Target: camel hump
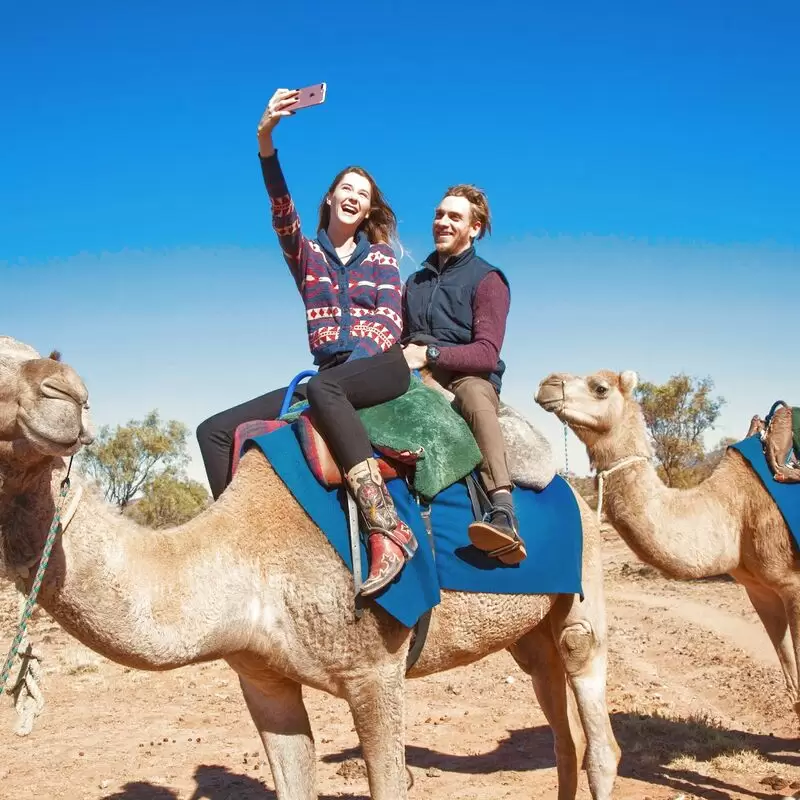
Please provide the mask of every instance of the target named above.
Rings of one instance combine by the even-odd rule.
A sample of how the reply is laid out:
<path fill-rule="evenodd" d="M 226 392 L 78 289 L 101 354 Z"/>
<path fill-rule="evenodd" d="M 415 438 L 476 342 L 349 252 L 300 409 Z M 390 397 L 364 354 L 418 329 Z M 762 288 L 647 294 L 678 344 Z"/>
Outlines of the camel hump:
<path fill-rule="evenodd" d="M 0 358 L 19 360 L 24 360 L 39 359 L 40 355 L 34 348 L 10 336 L 0 336 Z"/>
<path fill-rule="evenodd" d="M 548 439 L 524 415 L 508 404 L 500 402 L 499 419 L 506 450 L 506 458 L 511 479 L 515 485 L 540 490 L 549 485 L 556 473 L 555 459 Z"/>

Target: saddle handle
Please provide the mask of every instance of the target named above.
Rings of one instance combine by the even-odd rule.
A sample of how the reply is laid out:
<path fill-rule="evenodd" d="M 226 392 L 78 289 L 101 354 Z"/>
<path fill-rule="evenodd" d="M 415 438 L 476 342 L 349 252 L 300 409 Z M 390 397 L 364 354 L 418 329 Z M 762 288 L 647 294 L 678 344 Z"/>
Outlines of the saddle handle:
<path fill-rule="evenodd" d="M 789 407 L 786 402 L 781 400 L 776 400 L 772 405 L 764 421 L 765 427 L 769 427 L 771 422 L 772 418 L 779 407 Z"/>
<path fill-rule="evenodd" d="M 304 370 L 293 378 L 286 390 L 282 404 L 280 409 L 279 418 L 284 416 L 287 412 L 291 404 L 291 399 L 298 384 L 304 379 L 308 377 L 311 377 L 317 374 L 317 370 Z"/>

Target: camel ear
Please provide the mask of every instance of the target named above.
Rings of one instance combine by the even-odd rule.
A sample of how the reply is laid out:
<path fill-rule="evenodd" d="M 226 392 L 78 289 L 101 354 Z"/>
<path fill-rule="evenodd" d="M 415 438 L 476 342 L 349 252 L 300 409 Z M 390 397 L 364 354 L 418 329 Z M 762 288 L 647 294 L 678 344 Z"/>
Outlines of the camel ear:
<path fill-rule="evenodd" d="M 620 374 L 620 386 L 624 395 L 629 396 L 638 384 L 638 376 L 636 372 L 632 370 L 626 370 Z"/>

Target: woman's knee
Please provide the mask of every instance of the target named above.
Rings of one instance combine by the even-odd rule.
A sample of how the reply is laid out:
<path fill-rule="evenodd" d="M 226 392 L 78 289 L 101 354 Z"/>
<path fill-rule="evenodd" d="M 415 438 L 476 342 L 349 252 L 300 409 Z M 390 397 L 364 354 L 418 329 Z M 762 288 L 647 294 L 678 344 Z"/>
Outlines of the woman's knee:
<path fill-rule="evenodd" d="M 199 423 L 195 432 L 196 438 L 201 448 L 212 439 L 214 433 L 218 428 L 218 424 L 215 416 L 212 416 Z"/>
<path fill-rule="evenodd" d="M 235 430 L 235 426 L 231 427 L 231 421 L 227 416 L 227 412 L 222 411 L 200 422 L 196 429 L 196 437 L 201 451 L 215 446 L 224 445 L 226 446 L 232 443 Z"/>
<path fill-rule="evenodd" d="M 309 403 L 312 408 L 318 408 L 325 403 L 326 399 L 330 397 L 338 388 L 335 382 L 330 380 L 323 374 L 318 373 L 309 380 L 306 385 L 306 397 Z"/>

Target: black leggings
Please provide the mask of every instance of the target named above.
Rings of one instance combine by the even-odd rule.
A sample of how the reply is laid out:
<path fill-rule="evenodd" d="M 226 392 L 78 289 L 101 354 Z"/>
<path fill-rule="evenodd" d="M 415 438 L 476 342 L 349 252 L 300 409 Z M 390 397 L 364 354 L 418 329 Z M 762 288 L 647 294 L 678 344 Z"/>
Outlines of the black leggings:
<path fill-rule="evenodd" d="M 288 386 L 273 391 L 216 414 L 203 421 L 197 428 L 196 435 L 212 495 L 215 500 L 219 497 L 230 482 L 233 456 L 233 442 L 236 429 L 240 424 L 254 420 L 274 420 L 279 416 L 282 403 Z M 306 399 L 306 385 L 301 384 L 296 387 L 292 402 Z"/>
<path fill-rule="evenodd" d="M 293 396 L 293 402 L 307 397 L 317 426 L 329 445 L 333 454 L 345 471 L 371 456 L 373 449 L 356 409 L 377 405 L 403 395 L 410 383 L 410 372 L 400 346 L 396 344 L 384 353 L 323 368 L 305 384 L 297 387 Z M 217 499 L 231 480 L 233 437 L 236 429 L 241 423 L 256 419 L 274 419 L 278 417 L 286 389 L 276 390 L 214 415 L 200 424 L 196 433 L 213 498 Z"/>

